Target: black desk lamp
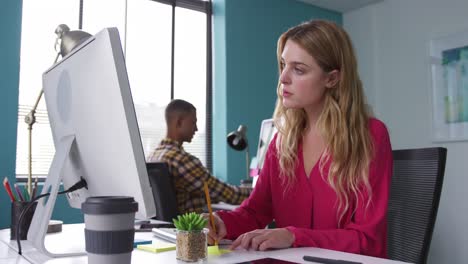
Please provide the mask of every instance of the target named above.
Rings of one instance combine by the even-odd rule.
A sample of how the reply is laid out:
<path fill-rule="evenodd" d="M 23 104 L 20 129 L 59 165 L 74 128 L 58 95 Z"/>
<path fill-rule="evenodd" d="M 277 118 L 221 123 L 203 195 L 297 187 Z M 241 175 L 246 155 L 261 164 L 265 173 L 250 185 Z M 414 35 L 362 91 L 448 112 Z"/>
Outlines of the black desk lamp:
<path fill-rule="evenodd" d="M 241 183 L 251 183 L 252 181 L 249 176 L 249 155 L 248 142 L 246 134 L 247 128 L 245 125 L 240 125 L 236 131 L 230 132 L 227 136 L 227 142 L 230 147 L 234 149 L 234 150 L 241 151 L 245 150 L 246 156 L 246 179 L 241 181 Z"/>
<path fill-rule="evenodd" d="M 55 32 L 57 36 L 55 44 L 55 48 L 57 52 L 57 55 L 53 64 L 55 64 L 58 60 L 59 56 L 65 57 L 69 53 L 76 47 L 93 35 L 80 30 L 76 30 L 70 31 L 70 28 L 66 24 L 61 24 L 56 28 Z M 41 98 L 43 94 L 43 90 L 42 88 L 31 111 L 26 115 L 24 120 L 28 127 L 29 132 L 28 139 L 28 174 L 27 190 L 30 196 L 32 192 L 31 188 L 32 182 L 32 128 L 35 122 L 36 122 L 35 113 Z"/>

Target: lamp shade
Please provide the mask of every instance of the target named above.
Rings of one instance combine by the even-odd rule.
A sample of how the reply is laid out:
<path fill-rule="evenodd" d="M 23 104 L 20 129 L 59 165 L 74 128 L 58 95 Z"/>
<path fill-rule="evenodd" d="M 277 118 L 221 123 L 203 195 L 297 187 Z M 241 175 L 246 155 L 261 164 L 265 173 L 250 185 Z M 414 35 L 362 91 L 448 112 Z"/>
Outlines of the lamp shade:
<path fill-rule="evenodd" d="M 60 52 L 61 56 L 64 57 L 69 53 L 76 47 L 78 46 L 90 37 L 92 36 L 92 35 L 86 32 L 80 30 L 76 30 L 70 31 L 69 27 L 66 25 L 62 24 L 57 27 L 57 28 L 55 32 L 61 39 Z"/>
<path fill-rule="evenodd" d="M 240 125 L 237 130 L 232 132 L 228 134 L 227 138 L 227 142 L 230 147 L 236 150 L 241 151 L 247 148 L 248 144 L 246 133 L 247 129 L 247 127 L 243 125 Z"/>

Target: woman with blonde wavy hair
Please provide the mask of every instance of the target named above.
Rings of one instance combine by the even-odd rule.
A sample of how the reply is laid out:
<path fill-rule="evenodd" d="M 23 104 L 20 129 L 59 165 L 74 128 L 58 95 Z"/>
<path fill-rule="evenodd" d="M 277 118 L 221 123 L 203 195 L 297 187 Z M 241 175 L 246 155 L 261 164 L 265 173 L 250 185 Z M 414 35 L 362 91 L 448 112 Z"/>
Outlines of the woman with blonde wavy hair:
<path fill-rule="evenodd" d="M 386 219 L 390 180 L 392 173 L 392 154 L 388 131 L 382 122 L 372 117 L 367 107 L 363 89 L 357 70 L 357 63 L 349 36 L 342 28 L 330 21 L 316 20 L 298 25 L 283 33 L 278 41 L 279 82 L 277 89 L 278 98 L 274 118 L 278 132 L 269 147 L 256 187 L 248 199 L 238 208 L 231 212 L 219 212 L 215 214 L 216 233 L 210 229 L 209 238 L 210 242 L 224 237 L 235 239 L 231 247 L 258 250 L 293 247 L 318 247 L 386 258 L 387 223 Z M 277 229 L 263 229 L 274 219 Z"/>

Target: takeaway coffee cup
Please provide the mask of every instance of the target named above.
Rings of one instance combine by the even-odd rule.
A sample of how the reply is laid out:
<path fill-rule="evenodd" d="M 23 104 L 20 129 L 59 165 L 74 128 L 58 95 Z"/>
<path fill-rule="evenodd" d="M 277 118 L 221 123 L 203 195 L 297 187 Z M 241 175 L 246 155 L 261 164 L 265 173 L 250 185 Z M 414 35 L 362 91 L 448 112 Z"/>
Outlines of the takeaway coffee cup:
<path fill-rule="evenodd" d="M 115 264 L 127 264 L 131 263 L 131 253 L 133 249 L 134 235 L 134 224 L 135 214 L 138 209 L 138 204 L 133 197 L 119 196 L 102 196 L 98 197 L 89 197 L 82 205 L 82 212 L 84 213 L 85 227 L 86 250 L 88 254 L 88 263 L 91 264 Z"/>

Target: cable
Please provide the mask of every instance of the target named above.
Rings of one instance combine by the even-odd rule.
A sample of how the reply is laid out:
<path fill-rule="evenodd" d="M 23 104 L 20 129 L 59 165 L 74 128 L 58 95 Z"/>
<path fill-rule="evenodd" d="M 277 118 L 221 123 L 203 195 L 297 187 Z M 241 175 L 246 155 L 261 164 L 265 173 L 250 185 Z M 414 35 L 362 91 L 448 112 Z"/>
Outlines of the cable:
<path fill-rule="evenodd" d="M 16 237 L 18 248 L 18 254 L 22 256 L 22 251 L 20 239 L 21 231 L 20 227 L 22 223 L 24 215 L 28 212 L 34 203 L 41 198 L 46 197 L 50 195 L 50 191 L 49 193 L 42 194 L 31 200 L 25 208 L 21 213 L 16 227 Z M 59 195 L 75 191 L 82 188 L 87 188 L 87 183 L 81 176 L 81 180 L 66 190 L 57 193 Z"/>

